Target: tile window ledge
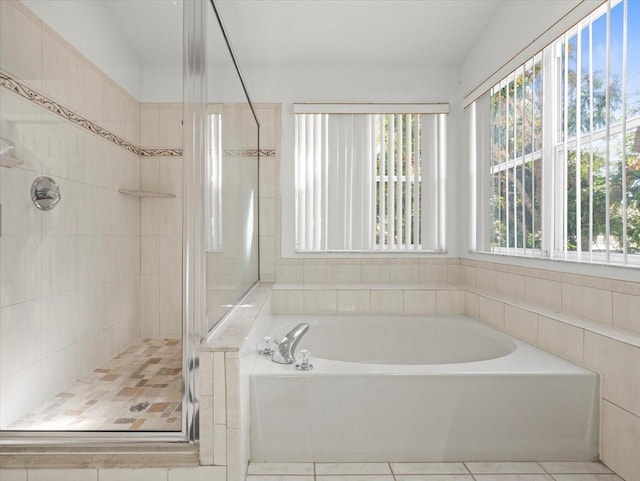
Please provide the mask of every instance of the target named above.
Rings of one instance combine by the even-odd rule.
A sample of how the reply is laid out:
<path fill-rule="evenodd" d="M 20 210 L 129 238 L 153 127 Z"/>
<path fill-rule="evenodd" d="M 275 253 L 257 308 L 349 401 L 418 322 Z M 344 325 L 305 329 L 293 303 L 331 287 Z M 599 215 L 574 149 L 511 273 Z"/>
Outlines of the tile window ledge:
<path fill-rule="evenodd" d="M 527 311 L 534 314 L 552 319 L 556 321 L 594 333 L 636 347 L 640 348 L 640 335 L 630 331 L 578 317 L 567 313 L 553 310 L 499 295 L 489 294 L 480 290 L 467 288 L 465 292 L 472 294 L 513 307 Z M 466 312 L 469 316 L 478 319 L 477 313 L 472 313 Z"/>

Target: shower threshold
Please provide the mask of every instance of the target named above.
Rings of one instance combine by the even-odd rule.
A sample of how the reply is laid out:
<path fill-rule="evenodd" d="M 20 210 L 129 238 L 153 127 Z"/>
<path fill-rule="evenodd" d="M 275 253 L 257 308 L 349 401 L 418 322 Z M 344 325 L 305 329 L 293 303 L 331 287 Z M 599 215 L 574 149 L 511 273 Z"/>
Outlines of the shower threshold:
<path fill-rule="evenodd" d="M 181 399 L 182 365 L 181 339 L 142 339 L 65 390 L 18 419 L 9 426 L 8 430 L 30 431 L 180 431 L 182 427 Z"/>

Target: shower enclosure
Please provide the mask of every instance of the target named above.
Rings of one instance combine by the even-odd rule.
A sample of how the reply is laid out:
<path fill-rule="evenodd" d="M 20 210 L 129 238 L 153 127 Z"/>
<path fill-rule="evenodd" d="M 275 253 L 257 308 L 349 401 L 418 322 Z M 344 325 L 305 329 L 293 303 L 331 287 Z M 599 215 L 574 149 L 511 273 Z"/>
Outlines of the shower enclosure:
<path fill-rule="evenodd" d="M 127 438 L 126 430 L 139 439 L 193 440 L 197 438 L 197 346 L 211 328 L 257 280 L 257 123 L 244 97 L 233 97 L 232 80 L 244 94 L 212 4 L 189 0 L 71 2 L 64 0 L 9 0 L 0 2 L 0 301 L 0 426 L 2 443 L 25 439 Z M 227 70 L 224 92 L 208 77 Z"/>

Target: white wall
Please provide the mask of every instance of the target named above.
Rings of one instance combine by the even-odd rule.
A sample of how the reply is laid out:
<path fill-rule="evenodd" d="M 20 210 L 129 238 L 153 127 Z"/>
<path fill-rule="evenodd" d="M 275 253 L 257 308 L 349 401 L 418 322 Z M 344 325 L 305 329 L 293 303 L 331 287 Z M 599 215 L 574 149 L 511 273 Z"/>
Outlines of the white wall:
<path fill-rule="evenodd" d="M 114 18 L 112 8 L 117 7 L 116 11 L 122 16 L 128 14 L 119 5 L 102 1 L 79 0 L 19 0 L 121 87 L 140 102 L 182 102 L 182 27 L 181 23 L 182 13 L 181 1 L 178 5 L 168 7 L 166 2 L 154 5 L 150 2 L 127 0 L 130 18 Z M 145 22 L 139 29 L 140 38 L 135 39 L 136 46 L 132 44 L 126 35 L 132 31 L 131 26 L 121 28 L 123 21 L 135 22 L 138 18 L 144 18 Z M 137 53 L 141 49 L 154 59 L 143 58 Z"/>
<path fill-rule="evenodd" d="M 467 94 L 526 46 L 583 0 L 560 0 L 541 2 L 522 0 L 510 0 L 502 5 L 486 27 L 483 33 L 466 56 L 459 69 L 460 87 L 460 94 L 463 96 Z M 586 0 L 592 3 L 599 3 L 592 0 Z"/>
<path fill-rule="evenodd" d="M 283 233 L 282 250 L 285 256 L 293 256 L 293 184 L 286 181 L 293 170 L 294 139 L 293 135 L 294 121 L 292 106 L 294 102 L 361 103 L 379 102 L 406 103 L 450 102 L 451 106 L 449 118 L 448 164 L 447 233 L 449 255 L 458 256 L 457 228 L 460 223 L 454 214 L 457 210 L 459 188 L 456 181 L 460 171 L 458 148 L 457 124 L 460 113 L 456 67 L 450 66 L 415 67 L 411 66 L 361 65 L 308 64 L 302 65 L 242 65 L 242 70 L 253 101 L 259 103 L 282 103 L 282 139 L 280 157 L 282 168 L 282 215 Z M 218 64 L 218 68 L 209 70 L 209 100 L 220 102 L 240 101 L 236 81 L 231 73 Z"/>
<path fill-rule="evenodd" d="M 49 1 L 37 0 L 20 0 L 24 4 L 97 66 L 105 72 L 117 83 L 132 95 L 137 97 L 140 91 L 141 79 L 140 60 L 127 42 L 118 25 L 101 2 L 66 0 Z"/>

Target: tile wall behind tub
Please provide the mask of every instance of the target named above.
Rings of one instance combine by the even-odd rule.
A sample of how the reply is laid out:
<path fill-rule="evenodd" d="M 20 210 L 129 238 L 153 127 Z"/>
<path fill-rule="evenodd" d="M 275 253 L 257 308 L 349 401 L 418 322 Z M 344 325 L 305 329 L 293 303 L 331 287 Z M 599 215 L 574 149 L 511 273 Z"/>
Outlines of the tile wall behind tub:
<path fill-rule="evenodd" d="M 221 180 L 221 250 L 207 252 L 207 313 L 209 326 L 215 324 L 229 309 L 258 279 L 258 261 L 259 253 L 256 244 L 262 243 L 262 233 L 265 229 L 263 211 L 263 200 L 258 183 L 257 149 L 258 145 L 257 129 L 252 112 L 247 103 L 223 103 L 221 107 Z M 254 203 L 259 200 L 259 216 L 254 211 Z M 258 115 L 265 110 L 264 106 L 255 106 Z M 263 165 L 262 157 L 259 164 Z"/>
<path fill-rule="evenodd" d="M 3 212 L 0 251 L 0 381 L 1 427 L 5 426 L 24 412 L 50 397 L 125 348 L 140 335 L 139 310 L 140 203 L 138 199 L 118 194 L 118 188 L 138 189 L 140 184 L 140 161 L 138 156 L 6 88 L 0 86 L 0 134 L 15 142 L 17 154 L 26 162 L 15 168 L 0 168 L 0 193 Z M 16 0 L 2 0 L 0 4 L 0 67 L 3 72 L 20 83 L 135 144 L 139 143 L 139 115 L 137 102 Z M 52 176 L 60 186 L 63 199 L 51 212 L 38 211 L 30 200 L 30 184 L 40 175 Z"/>
<path fill-rule="evenodd" d="M 140 161 L 141 173 L 141 189 L 145 191 L 154 191 L 175 194 L 176 198 L 141 198 L 141 312 L 143 337 L 156 338 L 180 338 L 182 334 L 182 156 L 142 156 Z M 160 104 L 142 103 L 140 107 L 140 125 L 141 145 L 143 149 L 182 149 L 182 103 L 164 103 Z"/>
<path fill-rule="evenodd" d="M 461 259 L 461 285 L 469 290 L 466 295 L 466 310 L 468 314 L 522 339 L 598 372 L 601 377 L 601 455 L 603 462 L 625 479 L 640 479 L 640 309 L 640 282 L 621 281 L 608 278 L 564 273 L 546 269 L 532 269 L 512 265 Z"/>
<path fill-rule="evenodd" d="M 405 257 L 351 258 L 281 258 L 281 211 L 282 207 L 281 186 L 281 163 L 282 157 L 281 130 L 282 104 L 256 104 L 256 111 L 260 124 L 260 147 L 264 154 L 260 159 L 260 280 L 291 285 L 292 289 L 287 292 L 280 290 L 279 294 L 290 307 L 286 312 L 295 312 L 303 310 L 305 291 L 309 286 L 324 286 L 334 290 L 339 287 L 328 302 L 322 303 L 322 293 L 305 293 L 310 304 L 326 305 L 334 311 L 355 312 L 371 312 L 369 286 L 395 285 L 400 288 L 425 286 L 442 288 L 457 284 L 459 260 L 440 256 L 424 256 L 418 259 Z M 410 307 L 406 312 L 417 311 L 415 303 L 402 302 Z"/>

